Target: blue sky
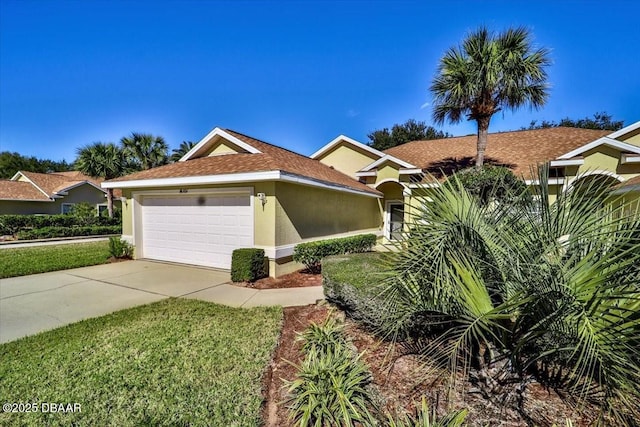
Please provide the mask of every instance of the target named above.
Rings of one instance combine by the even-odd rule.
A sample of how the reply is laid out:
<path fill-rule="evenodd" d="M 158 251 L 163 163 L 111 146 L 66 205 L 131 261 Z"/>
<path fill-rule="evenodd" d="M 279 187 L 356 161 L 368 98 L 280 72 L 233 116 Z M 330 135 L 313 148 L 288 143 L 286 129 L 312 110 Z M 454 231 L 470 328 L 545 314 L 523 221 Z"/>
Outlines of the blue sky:
<path fill-rule="evenodd" d="M 532 31 L 536 45 L 550 48 L 553 64 L 548 70 L 551 98 L 543 110 L 498 113 L 492 121 L 490 131 L 518 129 L 534 119 L 582 118 L 603 110 L 627 124 L 640 120 L 640 31 L 637 25 L 640 7 L 636 1 L 394 1 L 88 1 L 0 0 L 0 149 L 45 158 L 73 160 L 78 147 L 97 141 L 116 141 L 133 131 L 163 135 L 172 148 L 184 140 L 198 141 L 216 126 L 230 128 L 308 155 L 341 133 L 366 143 L 369 132 L 413 118 L 431 123 L 429 86 L 444 50 L 459 43 L 468 32 L 483 24 L 494 30 L 523 25 Z M 475 133 L 475 124 L 467 122 L 442 128 L 455 135 Z"/>

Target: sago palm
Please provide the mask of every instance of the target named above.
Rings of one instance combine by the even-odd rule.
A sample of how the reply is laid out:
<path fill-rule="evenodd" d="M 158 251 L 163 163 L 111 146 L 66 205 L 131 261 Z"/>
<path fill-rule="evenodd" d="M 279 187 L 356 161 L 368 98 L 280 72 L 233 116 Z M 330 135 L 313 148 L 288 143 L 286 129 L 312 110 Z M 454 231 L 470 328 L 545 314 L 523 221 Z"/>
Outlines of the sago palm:
<path fill-rule="evenodd" d="M 107 143 L 98 142 L 82 147 L 77 150 L 77 158 L 75 162 L 75 168 L 86 175 L 96 178 L 100 178 L 107 180 L 119 177 L 125 174 L 127 169 L 126 166 L 125 155 L 122 149 L 112 143 Z M 109 217 L 113 217 L 113 189 L 107 188 L 107 206 Z"/>
<path fill-rule="evenodd" d="M 426 353 L 441 366 L 449 366 L 453 387 L 458 369 L 474 374 L 472 379 L 506 399 L 519 406 L 527 384 L 532 380 L 586 402 L 595 403 L 601 408 L 599 421 L 612 420 L 620 426 L 639 418 L 640 380 L 640 219 L 638 207 L 609 193 L 603 181 L 594 180 L 562 195 L 552 204 L 548 204 L 547 169 L 540 171 L 539 196 L 527 203 L 483 204 L 471 196 L 455 178 L 439 188 L 430 190 L 415 218 L 401 250 L 394 253 L 395 277 L 385 290 L 386 302 L 390 305 L 397 336 L 408 325 L 432 341 Z"/>
<path fill-rule="evenodd" d="M 506 109 L 514 110 L 526 105 L 537 108 L 543 105 L 548 97 L 547 76 L 545 68 L 550 62 L 547 49 L 533 49 L 530 33 L 524 28 L 509 29 L 495 36 L 487 28 L 481 27 L 466 38 L 460 46 L 449 49 L 441 59 L 438 68 L 437 74 L 432 83 L 430 90 L 433 95 L 433 118 L 436 124 L 442 124 L 446 121 L 458 124 L 466 115 L 466 119 L 476 121 L 478 134 L 476 168 L 482 167 L 486 150 L 489 125 L 492 117 L 496 112 Z"/>
<path fill-rule="evenodd" d="M 160 136 L 155 136 L 147 134 L 132 132 L 131 136 L 122 138 L 121 143 L 127 156 L 138 169 L 145 170 L 155 167 L 164 165 L 168 163 L 168 146 L 164 139 Z"/>

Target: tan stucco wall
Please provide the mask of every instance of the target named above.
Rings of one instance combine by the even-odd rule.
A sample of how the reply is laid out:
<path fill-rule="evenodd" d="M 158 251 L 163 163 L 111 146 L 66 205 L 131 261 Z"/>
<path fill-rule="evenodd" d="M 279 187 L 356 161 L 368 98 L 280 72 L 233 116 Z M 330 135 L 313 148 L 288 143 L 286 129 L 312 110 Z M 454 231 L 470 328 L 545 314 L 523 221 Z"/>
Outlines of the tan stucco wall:
<path fill-rule="evenodd" d="M 41 214 L 46 214 L 53 215 L 62 213 L 62 203 L 77 203 L 86 202 L 97 207 L 98 204 L 106 204 L 106 196 L 103 192 L 88 184 L 85 184 L 70 190 L 68 195 L 51 202 L 29 202 L 7 201 L 0 201 L 0 214 L 18 214 L 22 215 Z M 119 206 L 119 202 L 114 205 Z"/>
<path fill-rule="evenodd" d="M 390 179 L 399 180 L 399 171 L 398 167 L 394 164 L 390 162 L 386 162 L 379 166 L 377 170 L 377 174 L 375 183 L 377 185 L 383 181 Z"/>
<path fill-rule="evenodd" d="M 608 146 L 600 146 L 584 153 L 584 164 L 578 167 L 574 166 L 565 168 L 565 176 L 566 178 L 565 189 L 569 187 L 578 175 L 600 173 L 611 173 L 621 178 L 625 181 L 636 176 L 640 175 L 640 164 L 628 163 L 630 164 L 621 164 L 621 155 L 620 151 Z"/>
<path fill-rule="evenodd" d="M 206 156 L 214 156 L 218 155 L 242 152 L 239 148 L 231 144 L 226 141 L 222 140 L 217 144 L 212 147 L 206 154 Z"/>
<path fill-rule="evenodd" d="M 348 143 L 342 142 L 336 146 L 330 151 L 324 154 L 318 158 L 319 161 L 327 165 L 331 166 L 335 169 L 355 178 L 355 172 L 374 162 L 377 158 L 377 157 Z"/>
<path fill-rule="evenodd" d="M 628 133 L 628 134 L 618 138 L 618 140 L 628 143 L 633 145 L 640 146 L 640 129 L 638 129 L 633 132 Z"/>
<path fill-rule="evenodd" d="M 359 231 L 381 230 L 382 220 L 378 207 L 378 202 L 375 198 L 335 191 L 286 183 L 276 182 L 275 230 L 275 242 L 276 246 L 295 244 L 305 240 L 313 240 L 327 236 L 346 233 L 355 233 Z"/>

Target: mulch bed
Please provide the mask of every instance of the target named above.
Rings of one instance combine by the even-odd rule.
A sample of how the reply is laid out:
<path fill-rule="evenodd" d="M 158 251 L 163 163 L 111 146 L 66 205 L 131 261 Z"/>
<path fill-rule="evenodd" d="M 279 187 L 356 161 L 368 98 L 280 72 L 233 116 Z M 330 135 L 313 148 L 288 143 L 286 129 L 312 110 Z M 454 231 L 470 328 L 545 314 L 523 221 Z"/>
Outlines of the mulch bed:
<path fill-rule="evenodd" d="M 424 366 L 417 356 L 409 354 L 399 345 L 383 341 L 361 328 L 354 322 L 347 318 L 345 332 L 360 352 L 364 352 L 363 360 L 371 369 L 374 385 L 382 400 L 381 405 L 392 413 L 407 410 L 412 411 L 419 405 L 424 395 L 430 408 L 436 407 L 440 415 L 446 412 L 446 388 L 440 379 L 425 374 Z M 474 392 L 471 384 L 460 378 L 464 386 L 462 390 L 454 393 L 450 401 L 451 409 L 466 408 L 470 411 L 466 422 L 471 426 L 550 426 L 554 423 L 564 427 L 565 419 L 570 418 L 576 427 L 590 425 L 592 420 L 578 416 L 574 409 L 561 400 L 555 392 L 544 389 L 537 384 L 530 384 L 525 394 L 524 414 L 512 409 L 506 409 L 497 402 L 493 402 Z M 312 322 L 321 324 L 331 312 L 330 306 L 324 304 L 285 308 L 283 324 L 278 347 L 263 379 L 263 388 L 266 401 L 263 407 L 264 426 L 276 427 L 292 425 L 288 419 L 285 382 L 295 379 L 296 369 L 292 364 L 302 363 L 301 343 L 296 342 L 296 333 L 301 332 Z M 333 315 L 343 316 L 341 312 L 334 311 Z M 594 413 L 585 410 L 587 416 Z"/>
<path fill-rule="evenodd" d="M 315 274 L 308 272 L 305 270 L 300 270 L 295 272 L 278 277 L 279 278 L 268 277 L 252 282 L 246 282 L 234 283 L 235 285 L 258 289 L 275 289 L 300 287 L 321 286 L 322 284 L 322 276 L 319 274 Z"/>

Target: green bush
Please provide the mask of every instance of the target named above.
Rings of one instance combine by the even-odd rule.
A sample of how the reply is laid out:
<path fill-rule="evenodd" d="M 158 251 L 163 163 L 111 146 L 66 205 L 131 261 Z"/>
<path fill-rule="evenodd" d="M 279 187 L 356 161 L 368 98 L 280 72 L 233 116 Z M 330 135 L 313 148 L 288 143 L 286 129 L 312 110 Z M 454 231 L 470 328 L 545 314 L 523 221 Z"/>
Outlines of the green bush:
<path fill-rule="evenodd" d="M 23 230 L 18 232 L 17 235 L 18 240 L 26 240 L 41 239 L 63 237 L 88 236 L 98 235 L 121 234 L 121 229 L 120 225 L 110 226 L 92 225 L 94 226 L 66 227 L 51 226 L 30 230 Z"/>
<path fill-rule="evenodd" d="M 388 305 L 380 295 L 386 280 L 390 277 L 390 268 L 387 264 L 387 254 L 376 252 L 326 257 L 323 263 L 322 275 L 324 292 L 326 299 L 341 308 L 350 317 L 360 322 L 370 329 L 379 330 L 385 326 L 385 320 L 389 310 Z"/>
<path fill-rule="evenodd" d="M 80 218 L 74 215 L 62 215 L 0 215 L 0 235 L 15 235 L 19 232 L 25 230 L 30 230 L 48 227 L 63 227 L 86 226 L 117 226 L 121 225 L 121 219 L 95 216 L 89 218 L 85 217 Z"/>
<path fill-rule="evenodd" d="M 321 269 L 321 263 L 322 259 L 328 256 L 355 253 L 367 252 L 371 251 L 376 242 L 376 236 L 371 234 L 353 236 L 298 244 L 294 247 L 293 261 L 299 262 L 305 265 L 307 269 L 313 272 L 319 272 Z"/>
<path fill-rule="evenodd" d="M 438 418 L 435 410 L 430 410 L 424 397 L 423 396 L 421 407 L 416 410 L 416 415 L 412 416 L 405 414 L 401 417 L 394 418 L 389 413 L 387 416 L 387 423 L 388 427 L 459 427 L 464 425 L 468 412 L 466 409 L 453 411 L 440 418 Z"/>
<path fill-rule="evenodd" d="M 511 170 L 505 167 L 486 165 L 480 170 L 473 168 L 465 169 L 455 174 L 456 178 L 463 187 L 483 205 L 489 204 L 493 202 L 512 203 L 525 203 L 530 201 L 531 195 L 525 182 L 517 177 Z"/>
<path fill-rule="evenodd" d="M 112 257 L 122 259 L 131 259 L 133 256 L 133 246 L 126 241 L 118 237 L 114 236 L 109 238 L 109 252 Z"/>
<path fill-rule="evenodd" d="M 265 266 L 265 254 L 263 249 L 251 248 L 242 248 L 234 250 L 232 254 L 231 276 L 232 282 L 251 282 L 266 276 L 267 272 Z"/>
<path fill-rule="evenodd" d="M 362 359 L 348 345 L 341 333 L 340 328 L 333 320 L 321 325 L 316 325 L 313 331 L 308 331 L 302 334 L 304 340 L 305 358 L 298 368 L 297 379 L 288 383 L 290 418 L 299 427 L 334 425 L 338 426 L 367 425 L 375 425 L 375 419 L 370 409 L 374 407 L 373 399 L 374 395 L 370 387 L 372 376 Z"/>

